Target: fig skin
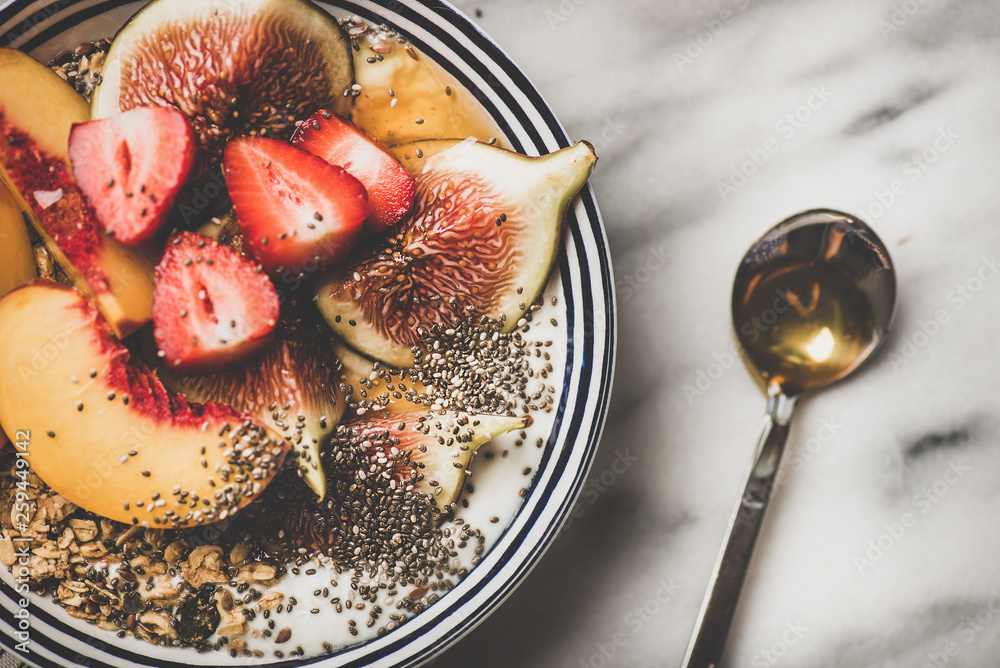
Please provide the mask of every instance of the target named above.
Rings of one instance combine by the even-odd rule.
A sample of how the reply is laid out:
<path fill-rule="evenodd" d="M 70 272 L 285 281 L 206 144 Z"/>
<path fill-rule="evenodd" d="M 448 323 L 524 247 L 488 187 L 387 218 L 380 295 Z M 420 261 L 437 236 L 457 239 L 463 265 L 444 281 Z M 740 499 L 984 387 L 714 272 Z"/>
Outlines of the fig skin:
<path fill-rule="evenodd" d="M 92 95 L 92 114 L 99 119 L 136 106 L 171 105 L 187 115 L 201 145 L 201 162 L 196 177 L 220 162 L 227 140 L 246 134 L 288 140 L 295 128 L 294 123 L 324 106 L 348 116 L 353 97 L 343 95 L 354 83 L 353 57 L 349 39 L 331 15 L 306 0 L 154 0 L 137 12 L 114 36 L 102 72 L 102 81 Z"/>
<path fill-rule="evenodd" d="M 77 291 L 44 279 L 38 279 L 0 298 L 0 423 L 6 432 L 26 433 L 31 469 L 53 489 L 77 505 L 112 520 L 149 527 L 176 528 L 199 525 L 223 519 L 255 498 L 275 475 L 289 447 L 283 439 L 249 417 L 221 404 L 191 404 L 170 392 L 116 340 L 92 304 Z"/>
<path fill-rule="evenodd" d="M 413 366 L 413 348 L 425 345 L 422 332 L 483 316 L 505 321 L 509 332 L 546 286 L 558 253 L 567 208 L 592 171 L 597 159 L 592 146 L 584 141 L 546 156 L 529 157 L 473 141 L 428 140 L 395 148 L 394 152 L 417 179 L 417 191 L 412 212 L 394 230 L 394 235 L 337 269 L 319 276 L 316 285 L 318 307 L 336 334 L 348 345 L 367 356 L 400 368 Z"/>

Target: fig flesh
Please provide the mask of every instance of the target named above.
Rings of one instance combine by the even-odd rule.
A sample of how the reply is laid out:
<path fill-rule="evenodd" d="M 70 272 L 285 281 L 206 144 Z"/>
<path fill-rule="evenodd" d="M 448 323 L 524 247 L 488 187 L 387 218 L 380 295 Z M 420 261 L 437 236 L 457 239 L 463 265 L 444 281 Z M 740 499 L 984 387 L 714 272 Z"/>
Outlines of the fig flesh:
<path fill-rule="evenodd" d="M 583 142 L 542 157 L 529 157 L 469 140 L 454 142 L 431 140 L 399 147 L 395 152 L 407 166 L 406 154 L 411 153 L 421 168 L 414 176 L 418 186 L 412 212 L 399 225 L 394 235 L 337 269 L 321 276 L 316 286 L 319 309 L 336 333 L 349 345 L 367 356 L 400 367 L 413 366 L 412 348 L 423 344 L 422 332 L 483 316 L 498 320 L 505 318 L 509 330 L 543 290 L 556 259 L 567 207 L 588 178 L 597 159 L 592 146 Z"/>
<path fill-rule="evenodd" d="M 203 168 L 219 163 L 226 141 L 239 135 L 256 135 L 288 140 L 295 128 L 295 123 L 323 106 L 349 115 L 351 98 L 344 95 L 354 82 L 353 61 L 349 40 L 331 16 L 307 0 L 154 0 L 133 16 L 114 37 L 102 71 L 102 82 L 91 97 L 94 118 L 102 118 L 138 106 L 173 106 L 188 116 L 202 149 Z"/>
<path fill-rule="evenodd" d="M 300 323 L 293 328 L 283 324 L 276 341 L 256 359 L 244 364 L 208 375 L 178 375 L 163 367 L 159 370 L 165 384 L 195 402 L 214 401 L 224 403 L 259 420 L 288 441 L 296 454 L 302 478 L 321 500 L 327 489 L 325 473 L 321 463 L 321 450 L 340 421 L 347 404 L 341 390 L 341 366 L 331 343 L 317 329 Z"/>
<path fill-rule="evenodd" d="M 415 411 L 411 412 L 390 413 L 370 418 L 358 417 L 345 425 L 349 437 L 364 443 L 374 453 L 397 458 L 394 462 L 396 479 L 402 483 L 412 481 L 414 490 L 432 498 L 438 510 L 444 512 L 458 499 L 475 452 L 482 445 L 502 434 L 529 426 L 533 420 L 526 415 L 516 417 L 482 414 L 471 414 L 453 411 Z"/>

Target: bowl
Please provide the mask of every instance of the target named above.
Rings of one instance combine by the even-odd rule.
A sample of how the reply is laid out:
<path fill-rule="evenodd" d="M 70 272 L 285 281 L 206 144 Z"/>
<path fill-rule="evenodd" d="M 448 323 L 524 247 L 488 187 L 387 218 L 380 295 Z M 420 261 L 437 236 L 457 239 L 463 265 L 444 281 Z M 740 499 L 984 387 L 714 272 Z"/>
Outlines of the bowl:
<path fill-rule="evenodd" d="M 513 508 L 509 522 L 497 528 L 482 559 L 467 576 L 429 608 L 383 636 L 338 651 L 333 657 L 313 656 L 291 659 L 232 659 L 222 652 L 197 653 L 189 649 L 160 647 L 108 632 L 73 618 L 46 597 L 30 597 L 26 622 L 13 576 L 3 568 L 0 577 L 0 642 L 19 659 L 43 666 L 87 665 L 136 666 L 238 665 L 415 666 L 430 660 L 469 632 L 507 598 L 544 554 L 571 510 L 591 465 L 604 423 L 614 368 L 616 328 L 613 280 L 604 229 L 592 189 L 587 185 L 570 208 L 558 265 L 544 295 L 557 324 L 552 335 L 564 361 L 550 377 L 556 391 L 556 410 L 540 424 L 544 446 L 539 453 L 530 483 Z M 434 0 L 389 0 L 383 3 L 359 2 L 316 3 L 338 17 L 356 16 L 397 30 L 461 82 L 488 111 L 515 151 L 539 156 L 572 143 L 538 91 L 496 43 L 453 6 Z M 82 42 L 110 36 L 145 3 L 116 0 L 89 2 L 74 0 L 14 0 L 0 7 L 0 45 L 24 50 L 44 62 Z M 29 652 L 15 651 L 19 631 L 27 634 Z"/>

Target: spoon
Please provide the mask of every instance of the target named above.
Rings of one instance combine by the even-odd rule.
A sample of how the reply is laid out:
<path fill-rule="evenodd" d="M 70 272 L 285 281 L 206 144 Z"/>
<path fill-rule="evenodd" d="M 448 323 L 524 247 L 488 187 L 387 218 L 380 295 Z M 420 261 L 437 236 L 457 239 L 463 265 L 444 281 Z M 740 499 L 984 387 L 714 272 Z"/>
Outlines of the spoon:
<path fill-rule="evenodd" d="M 767 414 L 763 420 L 743 491 L 730 520 L 728 537 L 723 544 L 684 659 L 683 668 L 715 668 L 722 653 L 789 431 L 793 410 L 801 393 L 827 385 L 849 375 L 867 359 L 885 339 L 894 315 L 896 298 L 895 273 L 887 249 L 871 228 L 854 216 L 829 209 L 816 209 L 797 214 L 776 225 L 755 242 L 739 265 L 733 286 L 732 313 L 736 334 L 750 366 L 762 376 L 767 388 Z"/>

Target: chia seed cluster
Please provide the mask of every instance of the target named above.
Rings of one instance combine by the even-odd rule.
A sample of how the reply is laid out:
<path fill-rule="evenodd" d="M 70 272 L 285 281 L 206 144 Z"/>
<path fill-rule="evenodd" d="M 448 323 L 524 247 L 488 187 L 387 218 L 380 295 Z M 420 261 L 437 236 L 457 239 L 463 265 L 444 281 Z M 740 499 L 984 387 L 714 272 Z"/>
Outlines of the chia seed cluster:
<path fill-rule="evenodd" d="M 554 411 L 556 387 L 548 380 L 554 369 L 549 350 L 553 344 L 552 339 L 534 340 L 528 336 L 534 315 L 543 306 L 539 301 L 530 306 L 512 331 L 508 331 L 506 316 L 494 319 L 485 316 L 467 321 L 454 321 L 449 328 L 438 324 L 431 329 L 418 329 L 423 345 L 413 347 L 414 366 L 409 369 L 396 369 L 375 362 L 369 375 L 356 378 L 357 388 L 352 384 L 345 388 L 350 395 L 357 389 L 357 397 L 348 405 L 359 415 L 386 408 L 392 401 L 403 400 L 435 410 L 444 409 L 472 413 L 511 414 Z M 558 326 L 553 318 L 549 324 Z"/>
<path fill-rule="evenodd" d="M 430 332 L 422 331 L 427 346 L 414 349 L 414 367 L 410 372 L 411 377 L 431 388 L 432 408 L 440 407 L 455 410 L 499 414 L 553 410 L 555 387 L 544 382 L 553 370 L 550 353 L 545 350 L 553 345 L 553 340 L 531 341 L 527 336 L 534 313 L 541 308 L 541 303 L 534 303 L 517 323 L 515 331 L 505 332 L 507 319 L 503 316 L 498 320 L 482 317 L 477 320 L 455 323 L 449 328 L 437 326 Z M 541 366 L 536 372 L 532 357 Z"/>
<path fill-rule="evenodd" d="M 275 542 L 276 551 L 289 560 L 301 563 L 311 558 L 318 558 L 338 572 L 370 573 L 388 575 L 397 586 L 428 586 L 435 578 L 441 580 L 447 575 L 464 577 L 464 569 L 452 567 L 450 561 L 458 556 L 455 539 L 449 537 L 450 529 L 440 527 L 440 518 L 453 516 L 454 508 L 438 509 L 430 496 L 415 489 L 422 476 L 412 460 L 411 452 L 392 430 L 373 432 L 365 427 L 341 425 L 323 457 L 330 487 L 326 500 L 319 501 L 293 476 L 281 476 L 250 509 L 249 521 L 263 529 L 265 543 Z M 477 556 L 482 553 L 484 539 L 479 531 L 468 527 L 459 537 L 458 543 L 477 542 Z"/>

